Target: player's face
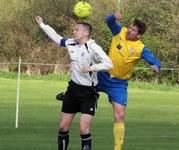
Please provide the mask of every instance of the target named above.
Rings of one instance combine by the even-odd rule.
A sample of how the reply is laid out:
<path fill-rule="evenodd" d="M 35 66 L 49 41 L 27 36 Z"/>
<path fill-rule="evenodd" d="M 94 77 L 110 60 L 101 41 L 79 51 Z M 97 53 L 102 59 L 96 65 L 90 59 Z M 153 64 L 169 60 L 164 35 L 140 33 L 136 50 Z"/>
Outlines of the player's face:
<path fill-rule="evenodd" d="M 126 38 L 127 39 L 133 41 L 140 39 L 139 38 L 139 34 L 138 27 L 136 26 L 130 26 L 127 31 Z"/>
<path fill-rule="evenodd" d="M 74 28 L 73 35 L 74 33 L 74 38 L 77 40 L 81 40 L 85 37 L 87 36 L 87 32 L 82 24 L 76 24 Z"/>

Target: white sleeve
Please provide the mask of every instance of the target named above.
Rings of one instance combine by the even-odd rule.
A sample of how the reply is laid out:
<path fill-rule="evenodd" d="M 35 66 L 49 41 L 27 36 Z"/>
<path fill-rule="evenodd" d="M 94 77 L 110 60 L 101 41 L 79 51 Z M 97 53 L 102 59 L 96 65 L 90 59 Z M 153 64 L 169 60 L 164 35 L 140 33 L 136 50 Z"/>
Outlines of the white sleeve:
<path fill-rule="evenodd" d="M 96 71 L 107 70 L 113 67 L 112 61 L 110 59 L 103 50 L 100 46 L 95 43 L 91 43 L 90 46 L 94 51 L 94 58 L 97 63 L 92 65 L 91 67 L 90 65 L 90 67 L 92 71 Z"/>
<path fill-rule="evenodd" d="M 62 37 L 61 36 L 57 34 L 55 30 L 49 26 L 44 24 L 45 23 L 41 23 L 40 26 L 40 27 L 49 37 L 49 38 L 59 45 L 61 45 L 61 40 L 64 38 Z"/>

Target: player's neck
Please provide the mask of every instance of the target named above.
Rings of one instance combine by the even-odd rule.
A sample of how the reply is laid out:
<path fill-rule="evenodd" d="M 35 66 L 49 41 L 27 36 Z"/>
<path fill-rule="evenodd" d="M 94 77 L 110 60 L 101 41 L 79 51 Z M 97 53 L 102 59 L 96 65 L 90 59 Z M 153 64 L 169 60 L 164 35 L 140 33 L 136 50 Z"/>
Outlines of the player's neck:
<path fill-rule="evenodd" d="M 139 40 L 139 38 L 135 38 L 131 39 L 132 38 L 125 38 L 129 41 L 135 42 Z"/>
<path fill-rule="evenodd" d="M 85 37 L 83 38 L 78 41 L 80 44 L 85 44 L 88 40 L 89 42 L 89 38 L 87 37 Z"/>

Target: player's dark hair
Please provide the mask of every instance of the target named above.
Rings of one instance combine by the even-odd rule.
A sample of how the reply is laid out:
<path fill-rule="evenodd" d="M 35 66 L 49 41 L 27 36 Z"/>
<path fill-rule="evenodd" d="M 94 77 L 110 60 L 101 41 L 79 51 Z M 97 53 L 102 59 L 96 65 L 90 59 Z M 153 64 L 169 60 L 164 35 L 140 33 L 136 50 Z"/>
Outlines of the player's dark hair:
<path fill-rule="evenodd" d="M 138 28 L 139 34 L 141 34 L 141 35 L 145 33 L 147 29 L 147 27 L 145 23 L 138 19 L 135 19 L 133 23 L 133 26 L 137 26 Z"/>
<path fill-rule="evenodd" d="M 83 22 L 77 22 L 77 24 L 79 24 L 83 25 L 88 32 L 89 32 L 89 35 L 91 35 L 92 31 L 92 27 L 89 23 Z"/>

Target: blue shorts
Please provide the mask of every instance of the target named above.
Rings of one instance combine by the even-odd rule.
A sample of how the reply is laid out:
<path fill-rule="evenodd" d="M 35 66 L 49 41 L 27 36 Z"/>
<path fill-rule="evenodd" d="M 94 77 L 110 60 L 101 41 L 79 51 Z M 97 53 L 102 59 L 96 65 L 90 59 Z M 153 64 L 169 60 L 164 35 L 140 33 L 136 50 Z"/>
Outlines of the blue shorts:
<path fill-rule="evenodd" d="M 127 90 L 128 84 L 128 80 L 122 80 L 117 78 L 111 77 L 109 73 L 107 72 L 98 72 L 98 81 L 97 90 L 98 92 L 102 91 L 100 92 L 105 92 L 108 96 L 108 98 L 110 102 L 113 101 L 121 105 L 126 106 L 127 104 L 127 100 L 128 94 Z"/>

